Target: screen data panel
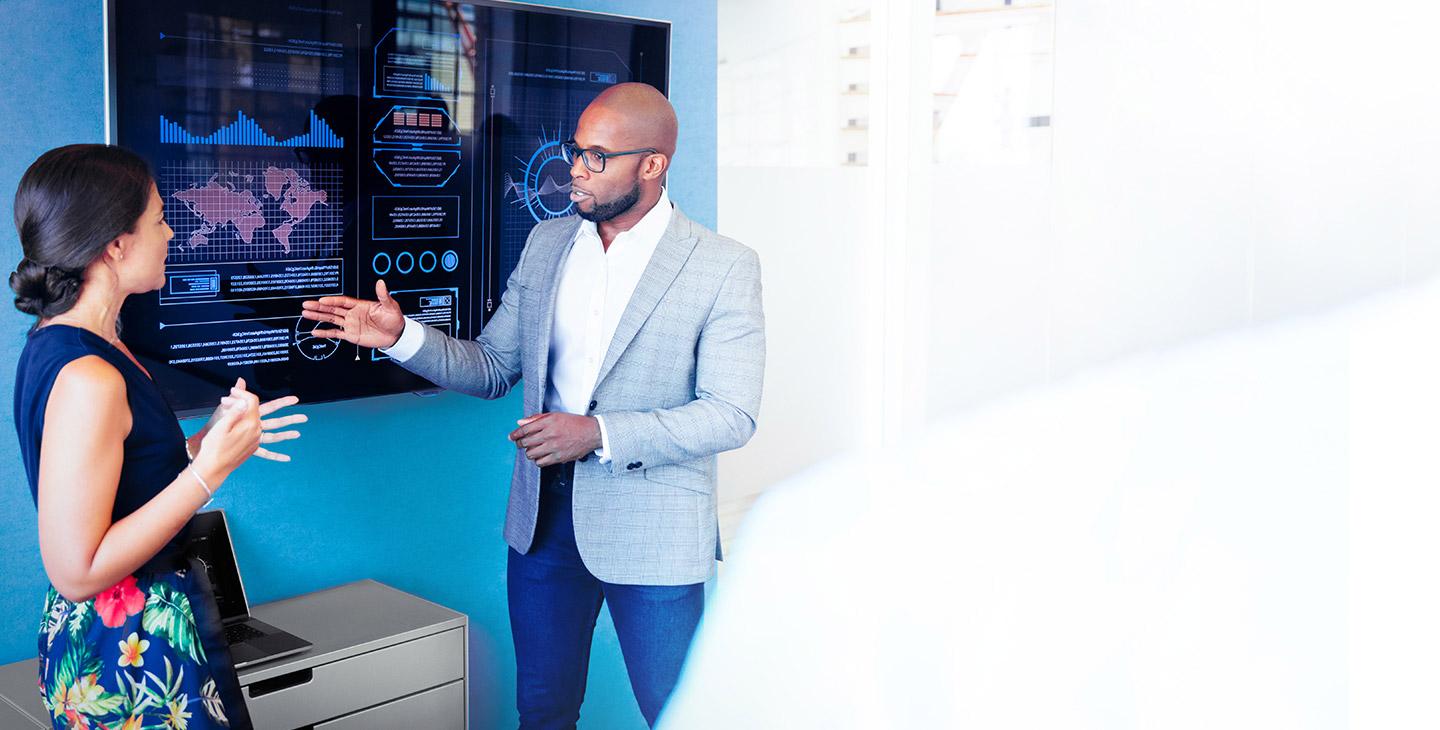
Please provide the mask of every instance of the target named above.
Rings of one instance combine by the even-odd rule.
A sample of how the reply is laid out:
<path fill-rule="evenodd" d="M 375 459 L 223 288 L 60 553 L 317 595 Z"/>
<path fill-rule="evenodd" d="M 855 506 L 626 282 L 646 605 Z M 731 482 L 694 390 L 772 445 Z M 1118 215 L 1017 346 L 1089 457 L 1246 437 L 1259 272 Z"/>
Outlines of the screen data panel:
<path fill-rule="evenodd" d="M 474 338 L 493 312 L 531 228 L 539 221 L 570 214 L 568 169 L 558 154 L 585 105 L 610 84 L 640 80 L 668 93 L 668 23 L 506 4 L 416 1 L 367 2 L 112 0 L 110 8 L 110 92 L 114 140 L 149 160 L 173 230 L 162 290 L 130 298 L 122 315 L 124 337 L 179 414 L 211 409 L 239 376 L 265 398 L 293 393 L 312 403 L 426 389 L 433 386 L 390 362 L 382 352 L 312 335 L 315 323 L 299 317 L 302 300 L 337 294 L 374 298 L 375 281 L 382 278 L 408 315 L 455 336 Z"/>

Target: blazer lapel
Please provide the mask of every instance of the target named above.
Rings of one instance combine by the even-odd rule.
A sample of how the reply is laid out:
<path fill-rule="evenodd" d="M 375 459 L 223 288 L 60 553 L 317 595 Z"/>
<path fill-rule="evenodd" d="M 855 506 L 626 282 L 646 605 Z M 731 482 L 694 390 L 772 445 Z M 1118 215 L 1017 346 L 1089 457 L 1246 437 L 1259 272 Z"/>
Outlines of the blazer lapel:
<path fill-rule="evenodd" d="M 557 234 L 564 236 L 559 245 L 550 249 L 551 255 L 541 263 L 542 267 L 533 281 L 537 282 L 544 306 L 532 316 L 538 316 L 534 329 L 538 333 L 537 340 L 534 344 L 537 353 L 535 364 L 537 375 L 534 381 L 539 388 L 538 397 L 543 404 L 548 383 L 548 354 L 560 276 L 563 265 L 573 247 L 580 220 L 577 215 L 575 225 L 563 227 Z"/>
<path fill-rule="evenodd" d="M 669 224 L 644 271 L 620 319 L 596 380 L 596 388 L 603 381 L 668 290 L 694 249 L 697 240 L 692 234 L 690 221 L 675 207 Z"/>

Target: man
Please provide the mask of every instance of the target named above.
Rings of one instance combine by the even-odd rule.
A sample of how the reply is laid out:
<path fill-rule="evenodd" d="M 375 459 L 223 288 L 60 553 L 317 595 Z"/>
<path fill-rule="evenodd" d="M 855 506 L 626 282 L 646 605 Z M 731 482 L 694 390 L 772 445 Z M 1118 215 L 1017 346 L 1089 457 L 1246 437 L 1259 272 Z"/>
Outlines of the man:
<path fill-rule="evenodd" d="M 601 605 L 608 601 L 637 702 L 652 726 L 674 684 L 703 607 L 703 583 L 712 575 L 719 552 L 716 512 L 716 454 L 744 445 L 755 430 L 765 357 L 759 262 L 756 253 L 689 220 L 670 204 L 663 182 L 674 152 L 678 124 L 666 97 L 647 85 L 631 83 L 608 88 L 583 112 L 567 150 L 576 215 L 536 225 L 491 320 L 477 341 L 460 341 L 405 317 L 380 280 L 375 302 L 335 296 L 304 303 L 305 317 L 338 326 L 315 333 L 383 350 L 404 367 L 446 388 L 490 399 L 501 397 L 523 376 L 525 417 L 509 437 L 518 445 L 505 527 L 509 605 L 517 659 L 517 700 L 522 728 L 574 727 L 583 698 L 593 628 Z"/>

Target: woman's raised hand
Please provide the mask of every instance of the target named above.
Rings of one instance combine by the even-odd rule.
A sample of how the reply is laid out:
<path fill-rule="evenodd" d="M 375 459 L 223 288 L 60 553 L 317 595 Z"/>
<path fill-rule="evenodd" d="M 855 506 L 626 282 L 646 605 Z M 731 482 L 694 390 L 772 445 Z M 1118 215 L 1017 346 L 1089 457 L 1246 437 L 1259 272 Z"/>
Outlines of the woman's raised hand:
<path fill-rule="evenodd" d="M 274 418 L 263 418 L 278 410 L 297 404 L 299 401 L 298 397 L 291 395 L 269 401 L 259 405 L 259 414 L 262 418 L 260 422 L 261 428 L 260 444 L 270 444 L 299 438 L 302 434 L 297 430 L 277 430 L 291 426 L 308 422 L 308 416 L 300 413 Z M 279 462 L 287 462 L 292 459 L 288 454 L 278 453 L 261 446 L 256 450 L 255 455 L 261 458 Z"/>
<path fill-rule="evenodd" d="M 258 449 L 261 441 L 262 430 L 258 397 L 246 390 L 244 379 L 240 378 L 227 396 L 222 398 L 217 417 L 213 419 L 200 443 L 199 453 L 194 458 L 195 466 L 212 478 L 211 484 L 214 488 Z"/>

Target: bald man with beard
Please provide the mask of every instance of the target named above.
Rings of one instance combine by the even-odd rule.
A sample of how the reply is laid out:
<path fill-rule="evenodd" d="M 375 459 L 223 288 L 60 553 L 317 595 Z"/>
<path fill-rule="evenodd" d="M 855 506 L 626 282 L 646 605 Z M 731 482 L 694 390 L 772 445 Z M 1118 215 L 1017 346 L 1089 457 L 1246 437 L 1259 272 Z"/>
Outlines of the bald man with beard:
<path fill-rule="evenodd" d="M 588 106 L 564 149 L 572 174 L 570 196 L 577 214 L 534 227 L 494 315 L 477 341 L 455 339 L 405 316 L 379 280 L 374 301 L 332 296 L 304 303 L 304 317 L 329 324 L 314 333 L 384 350 L 399 365 L 445 388 L 493 400 L 524 379 L 524 416 L 509 437 L 517 447 L 506 520 L 508 599 L 517 660 L 517 700 L 521 728 L 573 728 L 583 700 L 593 631 L 600 607 L 608 603 L 637 702 L 652 727 L 673 688 L 703 607 L 703 586 L 720 558 L 716 512 L 717 454 L 746 444 L 755 429 L 761 395 L 765 350 L 759 262 L 755 252 L 688 219 L 670 200 L 663 182 L 675 152 L 678 124 L 670 102 L 652 87 L 633 83 L 610 87 Z"/>

